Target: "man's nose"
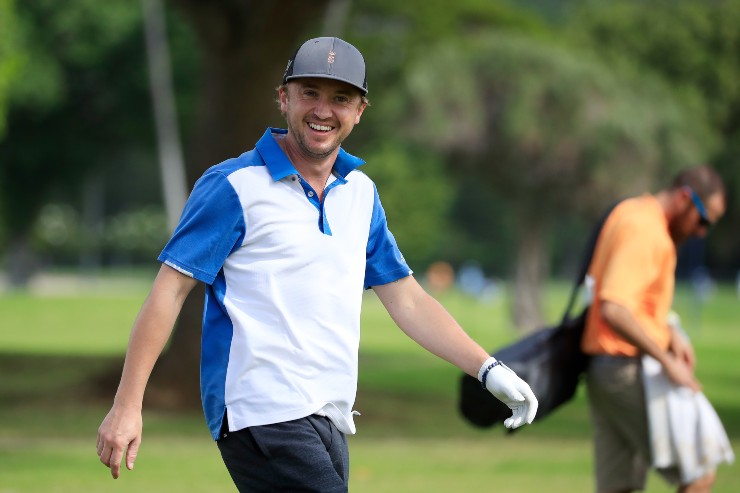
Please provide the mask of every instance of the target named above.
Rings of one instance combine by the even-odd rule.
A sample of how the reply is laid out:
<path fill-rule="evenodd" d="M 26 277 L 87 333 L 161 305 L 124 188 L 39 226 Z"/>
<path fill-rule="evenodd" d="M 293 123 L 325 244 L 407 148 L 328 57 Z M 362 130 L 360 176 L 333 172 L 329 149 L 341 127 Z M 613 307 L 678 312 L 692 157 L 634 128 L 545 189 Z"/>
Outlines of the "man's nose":
<path fill-rule="evenodd" d="M 325 119 L 332 115 L 330 101 L 326 98 L 322 97 L 317 100 L 314 110 L 315 115 L 316 114 L 317 118 Z"/>

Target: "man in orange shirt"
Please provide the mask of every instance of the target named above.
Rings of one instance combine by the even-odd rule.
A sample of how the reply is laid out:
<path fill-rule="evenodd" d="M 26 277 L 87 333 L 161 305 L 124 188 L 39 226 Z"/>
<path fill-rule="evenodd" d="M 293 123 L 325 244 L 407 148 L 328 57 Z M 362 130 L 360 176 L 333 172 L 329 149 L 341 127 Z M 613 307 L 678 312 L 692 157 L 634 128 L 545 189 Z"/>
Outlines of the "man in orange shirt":
<path fill-rule="evenodd" d="M 630 492 L 644 488 L 651 457 L 647 411 L 641 371 L 641 355 L 648 355 L 658 361 L 668 378 L 677 386 L 686 386 L 698 392 L 700 385 L 694 375 L 695 356 L 690 343 L 668 324 L 667 320 L 673 298 L 677 247 L 690 237 L 703 237 L 726 210 L 726 194 L 722 180 L 716 172 L 707 166 L 699 166 L 679 172 L 670 187 L 658 192 L 624 200 L 610 214 L 600 234 L 589 270 L 589 276 L 594 283 L 593 302 L 589 311 L 581 348 L 592 357 L 586 379 L 595 436 L 595 459 L 597 490 L 601 493 Z M 709 491 L 716 475 L 710 473 L 689 484 L 679 485 L 679 492 Z M 676 471 L 660 470 L 668 481 L 676 483 Z"/>

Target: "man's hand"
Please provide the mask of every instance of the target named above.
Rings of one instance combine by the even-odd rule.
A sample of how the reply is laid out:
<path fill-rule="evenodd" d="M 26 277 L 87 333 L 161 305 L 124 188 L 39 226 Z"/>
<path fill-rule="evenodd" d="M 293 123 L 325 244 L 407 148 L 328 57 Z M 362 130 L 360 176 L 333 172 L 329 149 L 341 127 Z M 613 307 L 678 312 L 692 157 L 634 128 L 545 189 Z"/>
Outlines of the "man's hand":
<path fill-rule="evenodd" d="M 522 425 L 532 423 L 538 409 L 538 401 L 528 384 L 516 375 L 516 373 L 500 362 L 489 370 L 485 369 L 495 361 L 493 357 L 485 362 L 479 374 L 484 380 L 486 389 L 513 411 L 512 416 L 504 421 L 505 428 L 514 429 Z"/>
<path fill-rule="evenodd" d="M 695 352 L 687 335 L 682 327 L 680 318 L 677 313 L 672 311 L 668 316 L 668 324 L 672 332 L 672 336 L 670 346 L 670 351 L 680 360 L 686 363 L 693 372 L 695 370 L 696 360 Z"/>
<path fill-rule="evenodd" d="M 151 291 L 144 303 L 134 324 L 128 346 L 120 383 L 114 399 L 114 404 L 98 429 L 97 442 L 97 452 L 101 462 L 110 468 L 114 479 L 119 477 L 122 463 L 125 454 L 125 464 L 129 470 L 133 469 L 142 437 L 142 416 L 141 411 L 144 392 L 147 382 L 156 361 L 167 342 L 184 301 L 198 281 L 163 263 L 155 280 Z"/>
<path fill-rule="evenodd" d="M 124 454 L 127 468 L 132 471 L 141 441 L 142 429 L 142 418 L 140 410 L 121 410 L 114 405 L 99 427 L 97 439 L 97 453 L 102 463 L 111 469 L 111 475 L 115 480 L 119 477 Z"/>
<path fill-rule="evenodd" d="M 670 350 L 676 357 L 676 358 L 684 363 L 693 371 L 695 368 L 696 362 L 696 358 L 694 350 L 690 342 L 682 334 L 674 332 L 670 346 Z"/>
<path fill-rule="evenodd" d="M 663 368 L 667 375 L 676 385 L 685 386 L 696 392 L 701 391 L 701 385 L 694 375 L 691 367 L 684 360 L 680 359 L 674 355 L 669 353 L 662 361 Z"/>

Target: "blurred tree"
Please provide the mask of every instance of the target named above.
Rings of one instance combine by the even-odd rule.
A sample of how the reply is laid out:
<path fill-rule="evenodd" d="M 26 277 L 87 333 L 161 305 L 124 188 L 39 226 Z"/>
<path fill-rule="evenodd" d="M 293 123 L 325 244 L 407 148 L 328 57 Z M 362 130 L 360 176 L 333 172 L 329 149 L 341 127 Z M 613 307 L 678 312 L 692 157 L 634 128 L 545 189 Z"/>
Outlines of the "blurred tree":
<path fill-rule="evenodd" d="M 653 0 L 649 2 L 637 0 L 623 0 L 619 2 L 588 1 L 578 2 L 567 21 L 567 31 L 577 44 L 596 53 L 608 63 L 620 63 L 627 58 L 643 71 L 659 75 L 686 97 L 701 97 L 705 102 L 711 122 L 722 140 L 714 151 L 698 157 L 699 161 L 714 164 L 727 182 L 733 199 L 740 191 L 740 50 L 740 0 L 723 0 L 708 2 L 700 0 Z M 740 266 L 740 238 L 736 233 L 740 218 L 740 201 L 733 200 L 726 216 L 719 224 L 709 243 L 709 260 L 727 269 L 726 274 L 733 277 Z"/>
<path fill-rule="evenodd" d="M 324 10 L 328 0 L 309 2 L 294 0 L 279 2 L 260 2 L 244 0 L 224 0 L 204 2 L 197 0 L 172 0 L 197 33 L 200 52 L 200 92 L 194 133 L 187 154 L 188 178 L 191 185 L 210 166 L 250 149 L 268 125 L 279 126 L 282 118 L 276 105 L 276 87 L 280 84 L 287 59 L 305 38 L 318 35 Z M 157 364 L 147 396 L 150 404 L 176 408 L 200 405 L 200 395 L 198 390 L 203 288 L 199 285 L 189 297 L 183 308 L 168 349 Z"/>
<path fill-rule="evenodd" d="M 170 232 L 174 231 L 187 198 L 185 171 L 183 154 L 176 111 L 169 46 L 164 8 L 162 0 L 141 0 L 145 30 L 149 76 L 155 120 L 159 154 L 159 166 L 162 179 L 164 204 L 166 211 L 168 228 Z"/>
<path fill-rule="evenodd" d="M 410 137 L 448 155 L 450 168 L 457 173 L 472 174 L 507 200 L 507 212 L 514 228 L 517 250 L 514 278 L 513 312 L 516 325 L 526 328 L 540 327 L 542 322 L 539 287 L 548 273 L 547 239 L 549 230 L 563 213 L 595 214 L 617 197 L 647 190 L 657 177 L 664 176 L 680 165 L 695 161 L 707 151 L 713 140 L 700 101 L 679 100 L 659 81 L 629 73 L 621 75 L 581 55 L 502 31 L 429 48 L 428 53 L 408 67 L 408 97 L 413 103 L 406 131 Z"/>
<path fill-rule="evenodd" d="M 24 56 L 20 48 L 18 23 L 13 0 L 0 0 L 0 141 L 5 132 L 7 118 L 9 89 L 12 82 L 18 75 Z M 5 242 L 5 225 L 0 220 L 0 246 Z M 0 170 L 0 190 L 2 190 L 3 174 Z M 3 204 L 0 202 L 0 218 L 3 214 Z"/>
<path fill-rule="evenodd" d="M 440 252 L 440 246 L 450 234 L 446 226 L 447 218 L 455 193 L 456 185 L 446 178 L 446 173 L 441 156 L 419 146 L 389 142 L 385 142 L 362 153 L 368 164 L 363 168 L 374 180 L 379 191 L 390 228 L 408 261 L 417 274 L 421 274 L 423 266 L 428 265 L 437 259 Z"/>
<path fill-rule="evenodd" d="M 17 76 L 23 60 L 23 55 L 19 45 L 18 21 L 15 12 L 14 0 L 0 0 L 0 139 L 4 133 L 6 122 L 7 106 L 8 94 L 11 83 Z"/>
<path fill-rule="evenodd" d="M 17 20 L 13 27 L 18 33 L 17 53 L 21 53 L 23 62 L 9 88 L 8 128 L 0 143 L 0 221 L 8 232 L 4 248 L 11 282 L 22 286 L 31 275 L 32 263 L 28 240 L 39 210 L 53 193 L 72 200 L 84 197 L 85 184 L 95 185 L 93 168 L 114 170 L 124 162 L 131 153 L 147 145 L 151 134 L 150 115 L 139 108 L 149 106 L 146 78 L 142 65 L 143 39 L 138 5 L 121 2 L 102 7 L 94 0 L 72 0 L 63 4 L 45 0 L 34 2 L 20 2 L 16 5 Z M 118 187 L 135 194 L 125 176 L 118 176 Z M 0 29 L 3 37 L 8 32 Z"/>
<path fill-rule="evenodd" d="M 427 52 L 430 45 L 502 27 L 538 37 L 549 35 L 549 29 L 543 21 L 530 12 L 499 2 L 484 0 L 463 0 L 451 3 L 443 0 L 434 0 L 397 2 L 390 0 L 354 0 L 346 29 L 366 57 L 372 107 L 364 113 L 362 124 L 355 129 L 348 145 L 369 162 L 362 170 L 375 180 L 388 215 L 389 224 L 411 266 L 420 274 L 434 260 L 445 259 L 459 265 L 472 257 L 487 266 L 503 264 L 508 252 L 507 248 L 488 249 L 479 241 L 483 236 L 501 244 L 507 233 L 499 228 L 488 229 L 481 227 L 471 235 L 462 234 L 454 215 L 460 208 L 450 209 L 457 195 L 467 196 L 468 189 L 460 190 L 460 183 L 453 181 L 441 161 L 439 153 L 409 140 L 406 130 L 409 102 L 402 82 L 406 74 L 405 67 Z"/>
<path fill-rule="evenodd" d="M 188 153 L 188 177 L 191 184 L 211 165 L 249 150 L 268 125 L 280 125 L 282 118 L 276 106 L 276 87 L 280 82 L 287 59 L 286 53 L 292 54 L 301 40 L 317 30 L 327 1 L 304 3 L 294 0 L 278 3 L 241 0 L 223 0 L 208 2 L 193 0 L 171 0 L 195 31 L 199 42 L 200 78 L 197 114 Z"/>
<path fill-rule="evenodd" d="M 535 37 L 548 36 L 551 32 L 548 26 L 534 14 L 511 6 L 504 2 L 492 2 L 488 0 L 460 0 L 451 3 L 445 0 L 413 0 L 402 2 L 394 0 L 354 0 L 354 7 L 349 19 L 347 29 L 367 60 L 370 95 L 379 94 L 378 100 L 372 99 L 372 110 L 363 116 L 363 123 L 353 133 L 353 144 L 362 147 L 366 145 L 374 146 L 378 142 L 392 142 L 396 145 L 404 145 L 407 141 L 406 135 L 394 124 L 389 126 L 388 122 L 402 122 L 408 106 L 405 93 L 400 90 L 407 66 L 417 58 L 427 53 L 430 45 L 442 43 L 475 34 L 484 33 L 494 28 L 505 28 Z M 416 162 L 412 165 L 417 169 L 424 166 L 424 162 Z"/>

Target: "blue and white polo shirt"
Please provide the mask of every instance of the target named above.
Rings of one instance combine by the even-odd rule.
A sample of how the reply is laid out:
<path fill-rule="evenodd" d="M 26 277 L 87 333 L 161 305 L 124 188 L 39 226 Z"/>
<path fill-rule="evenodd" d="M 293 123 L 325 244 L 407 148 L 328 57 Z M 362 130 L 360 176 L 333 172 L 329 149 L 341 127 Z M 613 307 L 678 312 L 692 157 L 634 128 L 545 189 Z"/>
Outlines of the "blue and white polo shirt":
<path fill-rule="evenodd" d="M 208 169 L 196 184 L 188 200 L 178 226 L 158 260 L 207 284 L 202 335 L 201 386 L 203 409 L 212 435 L 216 440 L 227 408 L 229 430 L 293 420 L 315 413 L 326 415 L 345 433 L 356 433 L 351 411 L 356 395 L 362 289 L 391 282 L 412 274 L 389 230 L 374 182 L 356 168 L 365 162 L 340 149 L 321 203 L 313 189 L 303 180 L 275 140 L 284 136 L 287 130 L 269 128 L 253 150 Z"/>

